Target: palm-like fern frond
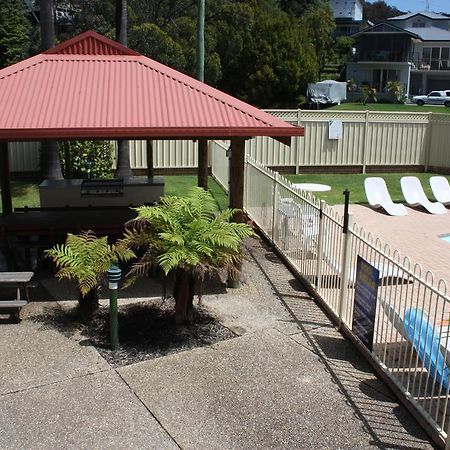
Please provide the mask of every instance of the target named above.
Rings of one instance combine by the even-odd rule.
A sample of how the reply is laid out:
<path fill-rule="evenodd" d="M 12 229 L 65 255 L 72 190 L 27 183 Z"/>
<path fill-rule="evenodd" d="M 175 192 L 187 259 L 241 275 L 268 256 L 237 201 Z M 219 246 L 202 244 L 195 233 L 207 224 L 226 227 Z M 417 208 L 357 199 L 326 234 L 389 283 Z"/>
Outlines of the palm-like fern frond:
<path fill-rule="evenodd" d="M 91 290 L 98 286 L 101 278 L 111 266 L 119 261 L 128 261 L 136 256 L 132 249 L 126 246 L 112 245 L 108 244 L 107 237 L 98 238 L 91 230 L 82 232 L 77 235 L 68 233 L 65 244 L 58 245 L 46 251 L 46 255 L 54 261 L 58 269 L 57 277 L 76 281 L 81 295 L 84 296 Z"/>
<path fill-rule="evenodd" d="M 133 227 L 127 230 L 119 244 L 134 249 L 140 249 L 145 252 L 133 266 L 129 274 L 131 276 L 146 274 L 157 265 L 167 274 L 180 268 L 197 273 L 209 272 L 225 266 L 231 266 L 240 261 L 240 247 L 243 238 L 254 235 L 251 228 L 245 224 L 238 224 L 229 221 L 238 210 L 228 210 L 218 214 L 215 201 L 211 194 L 201 188 L 196 187 L 189 190 L 185 197 L 168 196 L 163 198 L 160 205 L 153 207 L 144 206 L 135 209 L 138 214 L 137 218 L 128 224 Z"/>

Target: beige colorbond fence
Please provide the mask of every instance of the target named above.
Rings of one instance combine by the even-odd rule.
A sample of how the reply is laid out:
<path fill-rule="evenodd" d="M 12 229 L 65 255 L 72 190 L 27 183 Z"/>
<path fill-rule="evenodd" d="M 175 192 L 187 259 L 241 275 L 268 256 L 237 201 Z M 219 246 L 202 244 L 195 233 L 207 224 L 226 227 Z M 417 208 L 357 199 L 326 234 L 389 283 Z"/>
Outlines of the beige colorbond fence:
<path fill-rule="evenodd" d="M 250 217 L 314 292 L 318 299 L 341 328 L 370 359 L 395 392 L 406 401 L 440 446 L 450 448 L 449 426 L 450 352 L 450 301 L 445 280 L 434 281 L 432 272 L 424 272 L 419 264 L 415 264 L 395 250 L 352 222 L 350 214 L 348 231 L 344 232 L 343 217 L 323 202 L 319 202 L 309 193 L 295 189 L 292 184 L 277 173 L 251 160 L 247 160 L 245 168 L 246 195 L 244 208 Z M 373 337 L 366 346 L 359 340 L 353 326 L 358 257 L 362 258 L 379 271 L 379 285 L 374 306 Z M 366 331 L 372 328 L 366 318 L 362 325 Z"/>
<path fill-rule="evenodd" d="M 197 146 L 196 142 L 189 140 L 164 140 L 160 141 L 154 141 L 153 149 L 154 153 L 154 168 L 196 168 L 198 164 L 197 155 Z M 39 155 L 40 143 L 36 142 L 15 142 L 10 144 L 11 172 L 33 172 L 39 170 Z M 141 169 L 147 168 L 146 141 L 130 141 L 130 162 L 132 168 Z"/>
<path fill-rule="evenodd" d="M 450 116 L 445 114 L 380 112 L 368 112 L 285 110 L 269 110 L 270 113 L 291 123 L 305 127 L 305 136 L 301 138 L 293 138 L 291 148 L 273 139 L 261 137 L 249 140 L 246 145 L 247 154 L 265 166 L 286 167 L 299 172 L 303 166 L 314 168 L 325 166 L 355 167 L 359 170 L 363 170 L 369 165 L 372 171 L 374 166 L 416 166 L 446 168 L 450 167 L 449 143 L 450 139 Z M 162 169 L 179 168 L 197 168 L 197 144 L 192 141 L 171 141 L 154 141 L 154 167 Z M 38 167 L 38 143 L 12 143 L 11 148 L 11 170 L 15 172 L 36 171 Z M 131 164 L 133 168 L 146 168 L 146 141 L 131 141 Z M 334 140 L 328 138 L 329 121 L 342 121 L 342 138 Z"/>
<path fill-rule="evenodd" d="M 403 165 L 412 166 L 425 165 L 427 153 L 431 148 L 428 139 L 430 127 L 430 113 L 353 112 L 324 110 L 320 111 L 278 111 L 268 111 L 281 119 L 305 127 L 305 137 L 293 139 L 291 148 L 269 138 L 256 138 L 249 143 L 249 156 L 267 166 L 285 166 L 298 167 L 341 166 L 399 166 Z M 329 121 L 342 121 L 342 139 L 328 139 Z M 450 138 L 450 131 L 447 138 Z"/>

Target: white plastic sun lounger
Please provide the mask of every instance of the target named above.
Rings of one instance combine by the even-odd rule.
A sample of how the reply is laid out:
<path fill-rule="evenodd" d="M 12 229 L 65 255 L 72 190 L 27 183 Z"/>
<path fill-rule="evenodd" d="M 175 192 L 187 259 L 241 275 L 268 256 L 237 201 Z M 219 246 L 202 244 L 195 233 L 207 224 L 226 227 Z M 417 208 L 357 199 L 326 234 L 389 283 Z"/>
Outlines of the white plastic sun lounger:
<path fill-rule="evenodd" d="M 407 176 L 401 178 L 401 186 L 404 197 L 407 203 L 411 206 L 423 206 L 426 210 L 432 214 L 446 214 L 447 212 L 446 208 L 442 203 L 429 201 L 418 178 L 413 176 Z"/>
<path fill-rule="evenodd" d="M 450 186 L 448 180 L 443 176 L 434 176 L 429 179 L 430 184 L 433 194 L 437 201 L 441 202 L 445 205 L 450 205 Z"/>
<path fill-rule="evenodd" d="M 393 202 L 389 193 L 384 179 L 377 177 L 367 177 L 364 182 L 365 191 L 368 202 L 372 207 L 377 208 L 382 207 L 390 216 L 400 216 L 407 215 L 407 210 L 403 204 L 397 204 Z"/>

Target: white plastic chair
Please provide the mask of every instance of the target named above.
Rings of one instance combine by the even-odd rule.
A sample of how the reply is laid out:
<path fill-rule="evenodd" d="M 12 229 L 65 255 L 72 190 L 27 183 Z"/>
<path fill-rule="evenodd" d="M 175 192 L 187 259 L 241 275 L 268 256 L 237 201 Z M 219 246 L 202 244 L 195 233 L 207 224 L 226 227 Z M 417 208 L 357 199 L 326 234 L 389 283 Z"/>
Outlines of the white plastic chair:
<path fill-rule="evenodd" d="M 397 204 L 393 202 L 389 193 L 384 179 L 377 177 L 367 177 L 364 182 L 365 191 L 368 202 L 371 206 L 377 208 L 382 207 L 389 215 L 396 216 L 400 216 L 407 215 L 406 207 L 402 204 Z"/>
<path fill-rule="evenodd" d="M 434 176 L 429 179 L 430 184 L 433 194 L 437 201 L 441 202 L 445 205 L 450 205 L 450 186 L 448 180 L 443 176 Z"/>
<path fill-rule="evenodd" d="M 419 179 L 413 176 L 407 176 L 401 178 L 401 186 L 404 197 L 407 203 L 411 206 L 423 206 L 426 210 L 432 214 L 446 214 L 447 210 L 443 204 L 439 202 L 432 202 L 428 200 Z"/>

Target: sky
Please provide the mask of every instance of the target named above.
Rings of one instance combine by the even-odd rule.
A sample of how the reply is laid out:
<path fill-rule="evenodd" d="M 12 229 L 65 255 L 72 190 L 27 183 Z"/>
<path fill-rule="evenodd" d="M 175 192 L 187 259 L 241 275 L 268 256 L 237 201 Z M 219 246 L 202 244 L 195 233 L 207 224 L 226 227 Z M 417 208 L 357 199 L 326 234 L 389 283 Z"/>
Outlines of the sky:
<path fill-rule="evenodd" d="M 409 12 L 407 11 L 416 12 L 426 10 L 426 0 L 384 0 L 388 5 L 396 7 L 402 11 Z M 429 0 L 430 11 L 439 12 L 443 12 L 450 13 L 450 0 Z"/>

